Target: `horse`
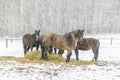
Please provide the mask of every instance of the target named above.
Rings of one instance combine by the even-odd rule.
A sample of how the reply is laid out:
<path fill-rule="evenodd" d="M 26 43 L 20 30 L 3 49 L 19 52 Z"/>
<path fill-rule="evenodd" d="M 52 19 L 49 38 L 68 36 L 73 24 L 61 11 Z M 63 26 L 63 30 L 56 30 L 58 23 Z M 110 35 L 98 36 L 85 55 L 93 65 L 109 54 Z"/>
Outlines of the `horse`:
<path fill-rule="evenodd" d="M 93 53 L 94 53 L 94 57 L 93 57 L 92 61 L 97 61 L 98 56 L 99 52 L 99 48 L 100 44 L 99 40 L 92 38 L 83 38 L 83 42 L 78 42 L 77 45 L 76 49 L 74 50 L 76 55 L 76 60 L 78 61 L 79 60 L 78 57 L 79 57 L 78 50 L 81 50 L 86 51 L 92 49 Z M 59 49 L 58 54 L 62 55 L 64 52 L 64 50 L 60 50 Z"/>
<path fill-rule="evenodd" d="M 78 30 L 80 29 L 73 31 L 65 34 L 63 35 L 58 35 L 54 33 L 52 33 L 44 34 L 40 36 L 41 50 L 42 50 L 41 59 L 49 60 L 48 59 L 47 55 L 49 52 L 50 46 L 51 46 L 58 49 L 63 50 L 67 50 L 67 55 L 66 62 L 69 62 L 70 61 L 70 57 L 72 54 L 72 50 L 76 48 L 78 40 L 79 41 L 81 42 L 83 39 L 84 30 Z"/>
<path fill-rule="evenodd" d="M 36 50 L 40 49 L 39 48 L 39 40 L 40 30 L 37 31 L 36 29 L 34 34 L 25 34 L 22 39 L 23 46 L 24 52 L 24 56 L 28 50 L 29 52 L 30 47 L 32 52 L 33 48 L 34 47 L 36 47 Z"/>
<path fill-rule="evenodd" d="M 83 38 L 83 42 L 82 43 L 80 42 L 77 43 L 77 46 L 75 50 L 74 49 L 76 56 L 76 60 L 80 60 L 77 58 L 79 57 L 78 52 L 78 50 L 81 50 L 86 51 L 92 49 L 93 53 L 94 53 L 94 57 L 93 57 L 92 61 L 97 61 L 98 55 L 99 55 L 99 51 L 100 43 L 98 39 L 92 38 Z"/>

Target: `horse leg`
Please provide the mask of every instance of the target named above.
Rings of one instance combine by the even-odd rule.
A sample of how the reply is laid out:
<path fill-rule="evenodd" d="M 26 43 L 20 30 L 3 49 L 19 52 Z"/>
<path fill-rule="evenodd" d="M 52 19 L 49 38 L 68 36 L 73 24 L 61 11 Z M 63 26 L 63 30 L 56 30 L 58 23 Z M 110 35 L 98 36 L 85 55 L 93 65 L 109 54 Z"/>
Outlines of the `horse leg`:
<path fill-rule="evenodd" d="M 31 47 L 31 51 L 33 51 L 33 47 Z"/>
<path fill-rule="evenodd" d="M 60 51 L 61 56 L 64 52 L 64 50 L 60 50 Z"/>
<path fill-rule="evenodd" d="M 51 45 L 49 48 L 49 53 L 51 54 L 53 51 L 53 49 Z"/>
<path fill-rule="evenodd" d="M 29 45 L 27 48 L 27 51 L 29 51 L 30 47 Z"/>
<path fill-rule="evenodd" d="M 78 49 L 73 50 L 75 51 L 76 59 L 78 62 L 79 58 L 79 53 Z"/>
<path fill-rule="evenodd" d="M 70 50 L 69 52 L 68 50 L 66 62 L 70 62 L 70 57 L 72 54 L 72 50 Z"/>
<path fill-rule="evenodd" d="M 36 49 L 38 52 L 39 46 L 39 45 L 36 45 Z"/>
<path fill-rule="evenodd" d="M 24 50 L 24 56 L 25 56 L 27 51 L 27 47 L 25 45 L 23 46 Z"/>
<path fill-rule="evenodd" d="M 25 50 L 27 51 L 25 52 L 29 51 L 30 47 L 28 46 L 27 45 Z"/>
<path fill-rule="evenodd" d="M 41 53 L 42 51 L 41 55 L 41 59 L 44 59 L 46 57 L 44 55 L 45 49 L 42 45 L 41 47 Z"/>
<path fill-rule="evenodd" d="M 48 56 L 47 55 L 49 52 L 49 47 L 45 47 L 45 50 L 44 57 L 45 55 L 44 59 L 47 60 L 48 60 Z"/>
<path fill-rule="evenodd" d="M 54 48 L 54 52 L 56 55 L 57 51 L 57 50 L 58 49 Z"/>
<path fill-rule="evenodd" d="M 64 52 L 64 50 L 59 50 L 58 53 L 60 55 L 62 55 Z"/>
<path fill-rule="evenodd" d="M 92 50 L 94 54 L 94 56 L 92 60 L 93 62 L 94 60 L 97 61 L 99 51 L 98 48 L 94 48 L 96 49 L 92 49 Z"/>

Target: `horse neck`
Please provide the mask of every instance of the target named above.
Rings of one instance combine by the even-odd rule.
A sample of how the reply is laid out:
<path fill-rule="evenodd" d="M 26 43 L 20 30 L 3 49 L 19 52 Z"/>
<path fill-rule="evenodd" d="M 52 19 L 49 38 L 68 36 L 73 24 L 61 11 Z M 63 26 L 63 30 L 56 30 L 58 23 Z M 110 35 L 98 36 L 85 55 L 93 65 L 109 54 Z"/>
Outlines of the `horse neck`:
<path fill-rule="evenodd" d="M 65 36 L 69 45 L 72 49 L 75 49 L 77 45 L 78 40 L 75 35 L 74 33 L 66 33 Z"/>
<path fill-rule="evenodd" d="M 36 34 L 33 34 L 32 36 L 34 40 L 34 41 L 38 41 L 39 40 L 39 36 L 37 40 L 36 38 Z"/>
<path fill-rule="evenodd" d="M 67 33 L 63 35 L 67 38 L 69 38 L 71 34 L 69 33 Z"/>
<path fill-rule="evenodd" d="M 36 36 L 34 33 L 32 36 L 35 40 Z"/>
<path fill-rule="evenodd" d="M 73 46 L 75 49 L 79 40 L 77 37 L 77 33 L 76 32 L 72 32 L 71 35 L 73 39 L 73 43 L 75 44 Z"/>

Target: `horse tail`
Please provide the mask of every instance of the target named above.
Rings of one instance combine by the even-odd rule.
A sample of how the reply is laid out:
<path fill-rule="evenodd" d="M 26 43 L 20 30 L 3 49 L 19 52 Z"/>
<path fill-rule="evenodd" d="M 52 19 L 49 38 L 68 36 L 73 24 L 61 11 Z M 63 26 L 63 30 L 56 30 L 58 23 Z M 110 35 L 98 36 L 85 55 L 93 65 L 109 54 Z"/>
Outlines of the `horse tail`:
<path fill-rule="evenodd" d="M 94 58 L 96 62 L 99 55 L 99 50 L 100 42 L 98 41 L 96 48 L 94 48 L 92 49 L 94 54 Z"/>
<path fill-rule="evenodd" d="M 99 54 L 99 50 L 100 44 L 99 39 L 98 41 L 96 53 L 96 57 L 98 58 Z M 94 60 L 97 61 L 97 59 Z"/>

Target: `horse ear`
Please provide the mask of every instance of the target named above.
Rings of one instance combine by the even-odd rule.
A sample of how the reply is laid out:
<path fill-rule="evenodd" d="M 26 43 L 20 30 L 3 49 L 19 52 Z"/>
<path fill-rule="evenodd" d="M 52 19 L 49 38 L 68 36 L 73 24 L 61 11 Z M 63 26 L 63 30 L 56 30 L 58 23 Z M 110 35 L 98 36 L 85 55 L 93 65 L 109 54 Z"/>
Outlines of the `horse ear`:
<path fill-rule="evenodd" d="M 81 31 L 84 32 L 84 29 Z"/>
<path fill-rule="evenodd" d="M 40 32 L 40 30 L 37 31 Z"/>

